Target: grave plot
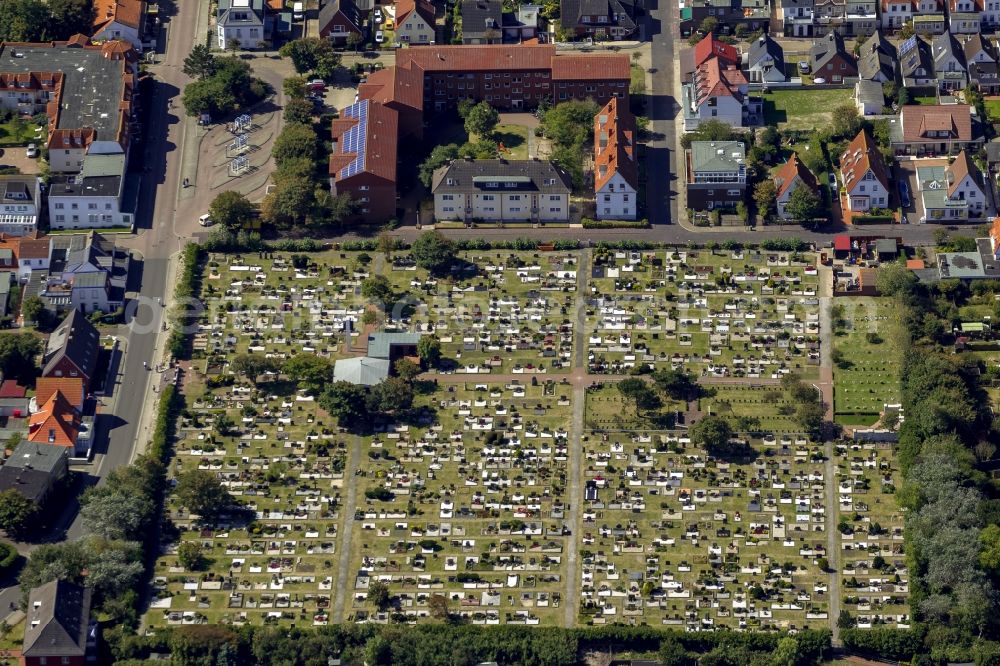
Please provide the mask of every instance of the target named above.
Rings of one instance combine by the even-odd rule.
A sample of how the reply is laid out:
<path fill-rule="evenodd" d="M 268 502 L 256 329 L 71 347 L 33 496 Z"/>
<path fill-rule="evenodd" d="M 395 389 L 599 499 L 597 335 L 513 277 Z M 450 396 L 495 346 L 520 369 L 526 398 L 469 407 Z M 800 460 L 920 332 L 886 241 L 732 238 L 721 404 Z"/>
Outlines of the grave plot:
<path fill-rule="evenodd" d="M 852 297 L 836 299 L 832 310 L 833 346 L 831 357 L 833 361 L 835 388 L 834 397 L 836 420 L 846 425 L 872 425 L 877 421 L 885 404 L 899 404 L 900 397 L 899 372 L 902 354 L 896 330 L 899 323 L 896 319 L 892 300 L 887 298 Z"/>
<path fill-rule="evenodd" d="M 907 569 L 903 535 L 904 517 L 895 500 L 895 491 L 900 487 L 902 477 L 891 443 L 860 443 L 839 444 L 836 449 L 838 512 L 837 525 L 840 545 L 841 607 L 851 613 L 859 627 L 866 628 L 876 625 L 907 627 L 910 623 L 909 592 L 909 573 Z"/>
<path fill-rule="evenodd" d="M 442 355 L 447 365 L 457 372 L 472 373 L 539 374 L 568 372 L 571 364 L 579 254 L 574 252 L 476 251 L 461 253 L 462 265 L 445 279 L 432 277 L 405 252 L 394 256 L 386 273 L 392 284 L 396 306 L 391 308 L 386 330 L 409 330 L 437 335 L 442 342 Z"/>
<path fill-rule="evenodd" d="M 777 377 L 792 371 L 804 377 L 816 376 L 819 359 L 818 277 L 814 255 L 793 253 L 692 251 L 678 250 L 630 252 L 603 250 L 595 251 L 588 305 L 587 338 L 590 372 L 620 374 L 639 364 L 684 366 L 699 377 L 716 378 L 737 377 L 758 378 Z"/>
<path fill-rule="evenodd" d="M 437 423 L 428 427 L 397 426 L 372 438 L 358 483 L 359 502 L 353 524 L 351 566 L 345 618 L 357 621 L 386 620 L 398 612 L 411 619 L 441 616 L 443 606 L 474 624 L 558 624 L 559 608 L 566 582 L 563 560 L 566 544 L 567 445 L 571 390 L 566 384 L 534 378 L 523 382 L 488 383 L 479 379 L 443 386 L 423 400 L 437 411 Z M 395 606 L 377 608 L 377 596 L 368 593 L 384 584 Z"/>
<path fill-rule="evenodd" d="M 687 404 L 683 401 L 674 401 L 660 394 L 662 405 L 655 410 L 637 410 L 635 405 L 624 398 L 614 383 L 609 382 L 588 387 L 586 394 L 585 424 L 587 429 L 595 430 L 642 429 L 672 427 L 686 422 Z"/>
<path fill-rule="evenodd" d="M 765 384 L 748 383 L 731 385 L 710 385 L 711 395 L 698 399 L 699 413 L 716 415 L 728 418 L 738 430 L 764 431 L 771 434 L 768 438 L 768 443 L 772 443 L 774 439 L 773 433 L 800 433 L 804 428 L 797 422 L 795 417 L 797 402 L 777 383 Z M 749 425 L 741 426 L 741 422 Z"/>
<path fill-rule="evenodd" d="M 753 462 L 736 464 L 710 458 L 682 436 L 660 433 L 591 433 L 584 442 L 584 502 L 580 534 L 581 598 L 580 624 L 622 622 L 700 630 L 722 627 L 786 630 L 794 628 L 828 626 L 828 574 L 821 572 L 819 559 L 826 557 L 825 481 L 821 447 L 803 438 L 782 437 L 769 446 L 755 444 L 759 455 Z"/>
<path fill-rule="evenodd" d="M 181 419 L 171 474 L 178 476 L 192 469 L 211 471 L 246 509 L 243 515 L 224 518 L 211 529 L 203 529 L 173 500 L 168 506 L 173 521 L 180 531 L 179 540 L 157 561 L 154 585 L 158 595 L 147 617 L 151 624 L 294 622 L 319 625 L 327 623 L 337 573 L 334 558 L 341 517 L 338 512 L 343 490 L 346 449 L 344 438 L 317 408 L 313 399 L 281 382 L 253 386 L 236 384 L 206 390 L 189 401 L 190 408 Z M 201 548 L 202 565 L 193 570 L 180 567 L 179 544 L 197 543 Z"/>

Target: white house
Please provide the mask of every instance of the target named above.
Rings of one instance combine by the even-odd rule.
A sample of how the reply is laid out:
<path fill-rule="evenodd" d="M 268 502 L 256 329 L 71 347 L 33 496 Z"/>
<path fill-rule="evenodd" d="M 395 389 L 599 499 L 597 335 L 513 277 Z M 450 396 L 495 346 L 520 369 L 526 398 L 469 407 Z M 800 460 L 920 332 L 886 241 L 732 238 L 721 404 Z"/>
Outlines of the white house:
<path fill-rule="evenodd" d="M 885 30 L 895 30 L 901 28 L 903 24 L 910 20 L 913 14 L 913 0 L 882 0 L 881 23 L 881 27 Z"/>
<path fill-rule="evenodd" d="M 595 215 L 596 219 L 637 219 L 637 207 L 638 169 L 635 150 L 636 126 L 635 119 L 625 104 L 620 106 L 618 98 L 613 98 L 595 115 L 594 141 Z"/>
<path fill-rule="evenodd" d="M 229 49 L 232 44 L 243 50 L 257 49 L 266 44 L 270 36 L 269 23 L 266 3 L 262 0 L 219 0 L 216 24 L 218 47 L 223 50 Z"/>
<path fill-rule="evenodd" d="M 917 181 L 925 213 L 924 221 L 931 222 L 981 218 L 987 215 L 992 208 L 989 201 L 982 175 L 969 156 L 963 149 L 951 164 L 939 159 L 920 161 L 917 168 Z"/>
<path fill-rule="evenodd" d="M 889 204 L 889 183 L 885 162 L 873 139 L 866 129 L 860 132 L 840 157 L 840 168 L 844 191 L 847 197 L 849 211 L 857 212 L 866 212 L 876 208 L 886 208 Z"/>
<path fill-rule="evenodd" d="M 421 45 L 435 44 L 435 10 L 433 5 L 425 0 L 399 0 L 396 4 L 396 14 L 395 41 L 400 44 Z"/>
<path fill-rule="evenodd" d="M 12 175 L 0 175 L 0 233 L 12 236 L 24 236 L 34 233 L 37 229 L 37 221 L 41 206 L 41 198 L 39 179 L 34 176 Z"/>
<path fill-rule="evenodd" d="M 135 208 L 135 188 L 126 188 L 125 158 L 123 154 L 111 155 L 87 155 L 80 174 L 55 180 L 50 185 L 48 193 L 49 223 L 52 229 L 80 229 L 108 227 L 130 227 L 133 223 L 133 216 Z"/>
<path fill-rule="evenodd" d="M 572 183 L 568 174 L 550 161 L 534 160 L 478 160 L 464 159 L 455 161 L 435 171 L 432 186 L 436 220 L 499 222 L 532 222 L 565 221 L 569 219 L 570 205 L 569 201 Z"/>
<path fill-rule="evenodd" d="M 745 56 L 745 64 L 749 77 L 750 82 L 761 83 L 783 82 L 787 81 L 782 47 L 769 36 L 765 35 L 752 42 Z"/>
<path fill-rule="evenodd" d="M 131 44 L 137 53 L 141 53 L 143 49 L 143 34 L 146 6 L 144 0 L 96 0 L 93 4 L 95 16 L 91 34 L 92 39 L 99 40 L 122 40 Z"/>
<path fill-rule="evenodd" d="M 787 206 L 793 192 L 800 187 L 806 187 L 818 195 L 818 185 L 815 177 L 809 169 L 798 159 L 797 154 L 793 153 L 788 161 L 776 169 L 772 176 L 777 189 L 776 201 L 778 214 L 783 219 L 790 219 L 791 215 L 787 211 Z"/>
<path fill-rule="evenodd" d="M 735 127 L 743 127 L 750 111 L 748 107 L 748 83 L 742 72 L 734 67 L 724 68 L 717 57 L 711 57 L 692 73 L 692 82 L 682 86 L 684 121 L 684 131 L 691 131 L 697 128 L 703 120 L 717 120 Z"/>

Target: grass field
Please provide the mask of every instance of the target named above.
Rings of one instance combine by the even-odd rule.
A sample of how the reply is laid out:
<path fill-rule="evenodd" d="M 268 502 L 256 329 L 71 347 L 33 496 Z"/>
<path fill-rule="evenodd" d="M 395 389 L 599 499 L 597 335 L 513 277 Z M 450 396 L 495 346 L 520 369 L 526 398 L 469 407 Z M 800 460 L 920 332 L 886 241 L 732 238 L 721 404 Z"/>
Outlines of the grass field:
<path fill-rule="evenodd" d="M 899 366 L 901 351 L 896 342 L 894 310 L 888 299 L 860 298 L 838 299 L 838 306 L 843 308 L 841 315 L 834 314 L 834 354 L 835 410 L 836 414 L 877 415 L 884 404 L 899 402 Z"/>
<path fill-rule="evenodd" d="M 0 124 L 0 146 L 18 146 L 25 145 L 34 141 L 40 145 L 44 142 L 35 139 L 34 128 L 34 124 L 30 121 L 21 121 L 14 120 Z"/>
<path fill-rule="evenodd" d="M 769 92 L 764 95 L 764 116 L 765 124 L 776 125 L 783 129 L 812 129 L 830 122 L 832 109 L 845 104 L 849 104 L 851 99 L 851 89 L 802 89 L 800 90 L 778 90 Z"/>
<path fill-rule="evenodd" d="M 509 152 L 505 153 L 504 157 L 511 159 L 524 160 L 529 158 L 528 151 L 528 128 L 520 125 L 505 124 L 497 125 L 496 132 L 496 138 Z"/>
<path fill-rule="evenodd" d="M 988 117 L 992 120 L 1000 121 L 1000 100 L 987 100 L 984 102 Z"/>

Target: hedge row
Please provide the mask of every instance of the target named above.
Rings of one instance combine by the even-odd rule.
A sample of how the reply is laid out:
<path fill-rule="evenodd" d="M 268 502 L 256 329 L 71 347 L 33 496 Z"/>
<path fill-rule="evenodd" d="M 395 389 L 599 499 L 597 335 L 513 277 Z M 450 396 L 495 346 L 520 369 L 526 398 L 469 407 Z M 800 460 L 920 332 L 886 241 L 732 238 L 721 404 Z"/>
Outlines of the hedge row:
<path fill-rule="evenodd" d="M 894 218 L 892 216 L 872 215 L 855 215 L 851 217 L 852 224 L 890 224 L 894 222 Z"/>
<path fill-rule="evenodd" d="M 203 248 L 198 243 L 190 243 L 183 251 L 181 272 L 175 288 L 175 298 L 179 304 L 178 320 L 174 324 L 167 345 L 170 354 L 175 358 L 182 358 L 186 354 L 189 337 L 185 331 L 187 327 L 189 317 L 192 313 L 191 299 L 196 299 L 200 297 L 202 263 L 205 255 Z"/>
<path fill-rule="evenodd" d="M 641 228 L 643 229 L 651 227 L 647 219 L 634 220 L 598 220 L 587 218 L 582 218 L 582 225 L 584 229 L 603 229 L 626 228 Z"/>
<path fill-rule="evenodd" d="M 0 542 L 0 571 L 5 570 L 14 564 L 14 562 L 18 559 L 19 553 L 13 545 L 7 542 Z"/>

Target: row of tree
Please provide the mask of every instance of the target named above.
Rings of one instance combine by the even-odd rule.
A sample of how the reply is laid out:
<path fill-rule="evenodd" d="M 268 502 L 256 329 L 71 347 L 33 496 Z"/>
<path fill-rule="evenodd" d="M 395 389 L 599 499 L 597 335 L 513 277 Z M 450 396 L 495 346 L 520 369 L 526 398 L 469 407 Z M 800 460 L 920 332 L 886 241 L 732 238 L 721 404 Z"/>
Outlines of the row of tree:
<path fill-rule="evenodd" d="M 88 0 L 49 0 L 45 3 L 41 0 L 4 0 L 0 5 L 0 42 L 41 42 L 66 40 L 76 34 L 90 34 L 90 29 L 93 22 L 95 5 Z"/>

